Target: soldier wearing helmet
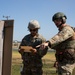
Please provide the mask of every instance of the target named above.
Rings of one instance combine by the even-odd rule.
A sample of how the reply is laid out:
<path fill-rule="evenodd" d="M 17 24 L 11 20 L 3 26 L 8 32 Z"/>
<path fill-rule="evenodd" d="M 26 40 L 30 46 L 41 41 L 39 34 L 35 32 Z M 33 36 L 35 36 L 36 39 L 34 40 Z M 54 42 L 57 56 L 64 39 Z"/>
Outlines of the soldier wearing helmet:
<path fill-rule="evenodd" d="M 52 21 L 59 19 L 61 19 L 63 24 L 65 23 L 67 18 L 65 14 L 61 12 L 58 12 L 54 14 L 52 18 Z"/>
<path fill-rule="evenodd" d="M 28 29 L 35 29 L 35 28 L 39 29 L 40 27 L 40 26 L 37 20 L 31 20 L 28 25 Z"/>
<path fill-rule="evenodd" d="M 59 12 L 58 12 L 54 14 L 52 18 L 52 20 L 56 26 L 58 28 L 59 32 L 45 43 L 43 43 L 40 45 L 40 49 L 43 49 L 48 46 L 53 49 L 56 50 L 56 55 L 55 53 L 56 59 L 56 61 L 54 66 L 58 69 L 58 75 L 72 75 L 72 72 L 75 66 L 75 33 L 73 29 L 70 25 L 66 24 L 66 19 L 67 19 L 66 15 L 63 14 L 65 13 Z M 37 47 L 39 47 L 38 45 Z"/>
<path fill-rule="evenodd" d="M 36 20 L 31 20 L 28 24 L 28 29 L 30 33 L 30 34 L 27 35 L 23 38 L 19 48 L 19 51 L 21 55 L 23 60 L 23 66 L 24 64 L 23 69 L 21 72 L 21 75 L 42 75 L 43 74 L 42 65 L 43 67 L 42 60 L 41 58 L 47 53 L 47 49 L 49 48 L 46 47 L 43 52 L 41 49 L 37 48 L 36 47 L 36 46 L 41 44 L 46 41 L 44 37 L 38 33 L 38 31 L 40 27 L 39 22 Z M 23 46 L 30 46 L 34 49 L 31 49 L 31 52 L 24 52 L 20 47 Z"/>
<path fill-rule="evenodd" d="M 38 34 L 38 29 L 40 29 L 40 26 L 38 21 L 36 20 L 31 20 L 28 25 L 28 29 L 30 32 L 32 36 L 34 36 Z"/>

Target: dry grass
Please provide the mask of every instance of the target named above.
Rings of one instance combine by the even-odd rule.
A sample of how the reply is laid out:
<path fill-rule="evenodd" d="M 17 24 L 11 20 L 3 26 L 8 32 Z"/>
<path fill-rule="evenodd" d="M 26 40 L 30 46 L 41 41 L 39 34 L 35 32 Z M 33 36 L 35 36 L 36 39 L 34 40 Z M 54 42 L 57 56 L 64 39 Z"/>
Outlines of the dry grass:
<path fill-rule="evenodd" d="M 41 59 L 45 59 L 54 61 L 55 59 L 55 53 L 53 52 L 47 52 L 47 54 Z"/>
<path fill-rule="evenodd" d="M 22 61 L 21 56 L 18 51 L 13 51 L 12 54 L 12 65 L 20 64 Z"/>

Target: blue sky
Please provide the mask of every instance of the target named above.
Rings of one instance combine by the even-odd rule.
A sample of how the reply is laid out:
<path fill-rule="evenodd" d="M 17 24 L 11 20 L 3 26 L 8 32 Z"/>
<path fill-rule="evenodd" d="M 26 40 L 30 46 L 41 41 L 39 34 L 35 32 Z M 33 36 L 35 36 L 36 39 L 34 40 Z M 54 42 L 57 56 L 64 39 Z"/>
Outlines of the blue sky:
<path fill-rule="evenodd" d="M 16 40 L 21 41 L 21 40 L 25 35 L 29 34 L 29 32 L 27 28 L 28 24 L 29 21 L 35 19 L 39 21 L 41 28 L 39 31 L 39 33 L 43 35 L 47 40 L 51 38 L 53 36 L 58 32 L 58 30 L 52 21 L 52 16 L 57 12 L 61 12 L 65 13 L 65 14 L 67 17 L 67 24 L 70 24 L 71 26 L 75 26 L 75 0 L 0 0 L 0 20 L 6 20 L 6 18 L 3 18 L 3 14 L 5 16 L 10 16 L 9 19 L 14 19 L 14 27 L 13 40 Z"/>

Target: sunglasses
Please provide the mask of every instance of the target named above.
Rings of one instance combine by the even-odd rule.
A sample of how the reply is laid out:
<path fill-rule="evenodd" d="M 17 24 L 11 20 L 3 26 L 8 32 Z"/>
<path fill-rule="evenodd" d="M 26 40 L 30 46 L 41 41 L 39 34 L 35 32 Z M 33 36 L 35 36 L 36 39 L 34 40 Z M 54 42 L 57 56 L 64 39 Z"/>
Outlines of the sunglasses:
<path fill-rule="evenodd" d="M 31 29 L 28 31 L 32 32 L 30 31 L 34 31 L 34 32 L 38 30 L 36 29 Z"/>

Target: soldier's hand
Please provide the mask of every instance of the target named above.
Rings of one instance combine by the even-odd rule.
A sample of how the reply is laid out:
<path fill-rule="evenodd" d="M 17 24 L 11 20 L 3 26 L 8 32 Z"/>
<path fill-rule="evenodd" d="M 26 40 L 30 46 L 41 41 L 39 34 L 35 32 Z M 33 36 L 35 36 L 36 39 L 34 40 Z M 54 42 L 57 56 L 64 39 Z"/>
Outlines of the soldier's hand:
<path fill-rule="evenodd" d="M 36 46 L 37 49 L 39 46 L 39 49 L 44 50 L 48 45 L 48 43 L 43 43 L 40 45 Z"/>
<path fill-rule="evenodd" d="M 58 68 L 58 63 L 59 62 L 55 61 L 54 66 L 56 68 Z"/>
<path fill-rule="evenodd" d="M 34 48 L 33 48 L 29 50 L 33 53 L 36 53 L 38 51 Z"/>

